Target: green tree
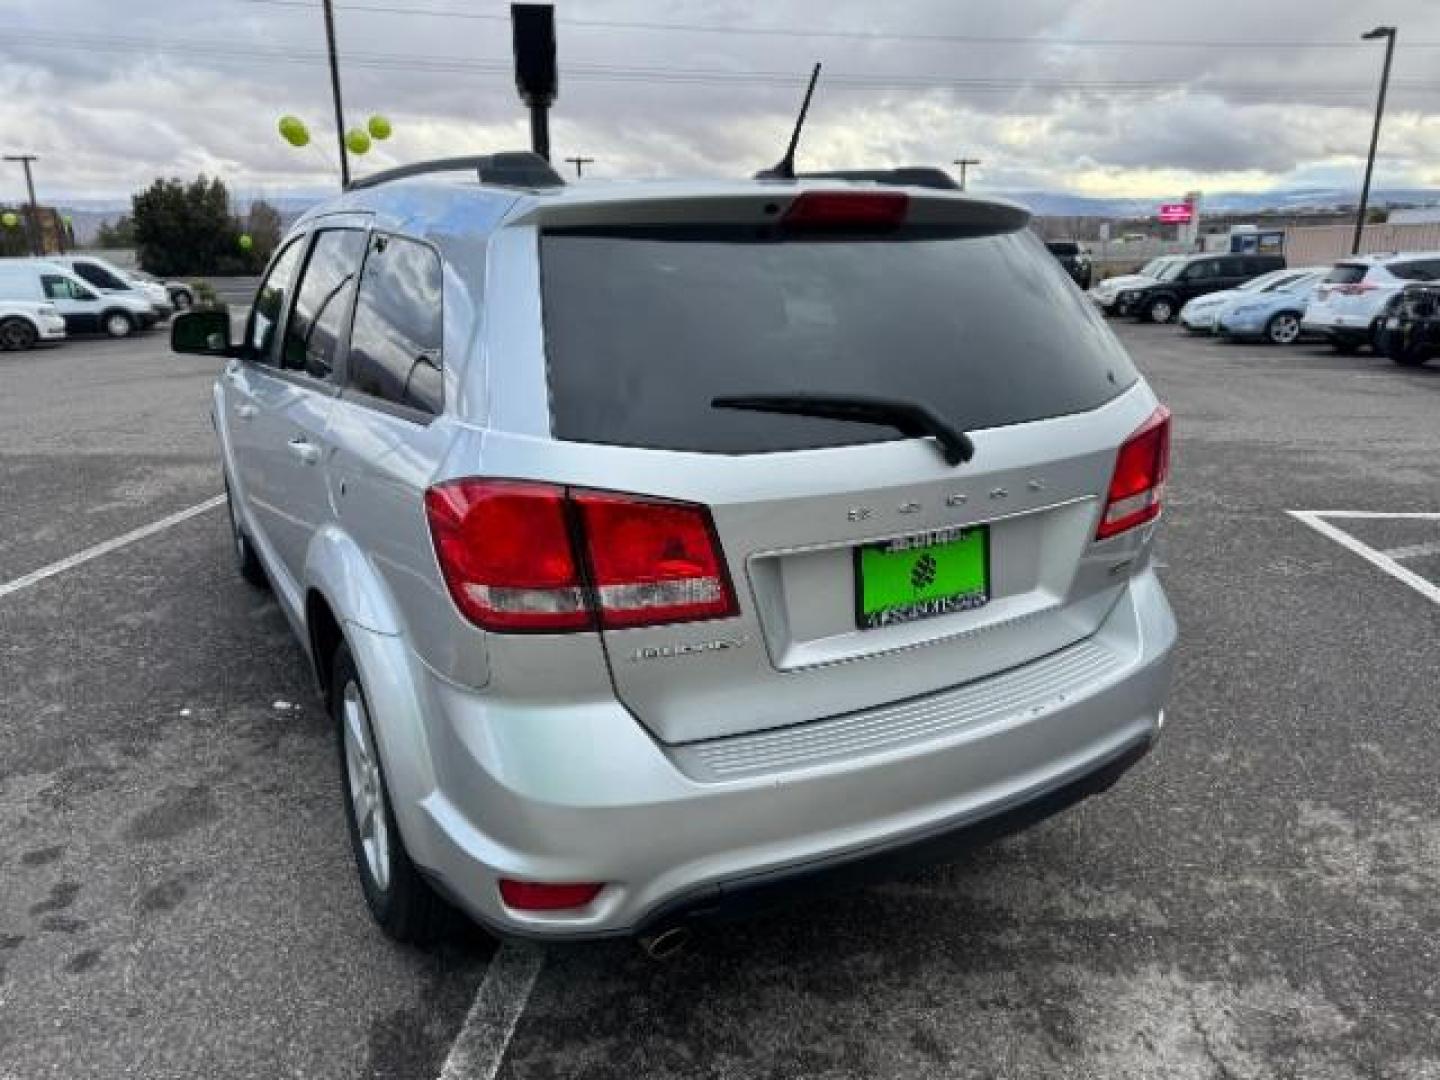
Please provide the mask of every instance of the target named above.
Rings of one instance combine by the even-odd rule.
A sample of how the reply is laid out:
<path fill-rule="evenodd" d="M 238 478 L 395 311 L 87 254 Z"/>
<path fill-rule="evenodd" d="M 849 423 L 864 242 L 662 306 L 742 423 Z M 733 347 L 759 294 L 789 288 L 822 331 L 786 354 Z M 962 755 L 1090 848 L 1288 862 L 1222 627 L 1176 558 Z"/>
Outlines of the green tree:
<path fill-rule="evenodd" d="M 15 226 L 6 226 L 0 223 L 0 256 L 29 256 L 31 252 L 26 226 L 27 210 L 22 206 L 13 206 L 0 204 L 0 214 L 13 213 L 17 218 Z"/>
<path fill-rule="evenodd" d="M 122 215 L 113 222 L 105 221 L 98 226 L 95 245 L 103 249 L 124 249 L 133 248 L 136 244 L 134 224 L 130 215 Z"/>
<path fill-rule="evenodd" d="M 231 214 L 227 190 L 219 178 L 210 179 L 202 175 L 187 185 L 177 178 L 158 178 L 145 190 L 132 196 L 132 215 L 135 243 L 142 269 L 158 276 L 169 277 L 199 274 L 241 274 L 253 272 L 254 260 L 238 248 L 239 226 Z"/>
<path fill-rule="evenodd" d="M 265 265 L 280 242 L 282 230 L 280 213 L 276 208 L 263 200 L 257 200 L 251 203 L 246 217 L 244 232 L 252 238 L 253 244 L 250 255 L 257 264 L 256 273 Z"/>

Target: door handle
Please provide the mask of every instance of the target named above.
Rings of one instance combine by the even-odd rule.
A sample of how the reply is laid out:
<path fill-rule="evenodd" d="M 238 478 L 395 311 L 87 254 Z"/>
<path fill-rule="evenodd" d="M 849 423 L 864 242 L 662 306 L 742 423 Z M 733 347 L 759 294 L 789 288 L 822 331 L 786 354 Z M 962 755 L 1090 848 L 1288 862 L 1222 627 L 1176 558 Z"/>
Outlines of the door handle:
<path fill-rule="evenodd" d="M 234 411 L 238 419 L 245 420 L 253 420 L 256 416 L 258 411 L 256 406 L 247 404 L 237 405 Z"/>
<path fill-rule="evenodd" d="M 289 440 L 288 445 L 289 450 L 305 464 L 316 464 L 320 459 L 320 452 L 318 448 L 302 437 L 296 437 Z"/>

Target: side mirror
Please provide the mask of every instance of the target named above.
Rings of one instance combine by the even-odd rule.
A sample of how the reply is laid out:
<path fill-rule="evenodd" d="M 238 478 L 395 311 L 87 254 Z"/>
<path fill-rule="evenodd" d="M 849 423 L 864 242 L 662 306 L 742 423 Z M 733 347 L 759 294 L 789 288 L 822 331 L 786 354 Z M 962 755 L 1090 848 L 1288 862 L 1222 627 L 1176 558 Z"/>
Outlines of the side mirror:
<path fill-rule="evenodd" d="M 231 326 L 229 310 L 197 310 L 176 314 L 171 325 L 171 347 L 173 352 L 229 358 L 239 356 L 240 350 L 230 339 Z"/>

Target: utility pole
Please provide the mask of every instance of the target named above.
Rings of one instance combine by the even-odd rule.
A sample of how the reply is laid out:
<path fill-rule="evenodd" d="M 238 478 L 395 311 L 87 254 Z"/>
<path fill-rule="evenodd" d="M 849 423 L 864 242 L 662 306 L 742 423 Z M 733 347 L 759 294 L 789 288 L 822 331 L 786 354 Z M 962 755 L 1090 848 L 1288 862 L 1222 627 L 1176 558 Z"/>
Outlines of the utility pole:
<path fill-rule="evenodd" d="M 583 177 L 583 165 L 594 163 L 594 157 L 574 156 L 576 157 L 566 157 L 564 160 L 575 165 L 577 179 Z"/>
<path fill-rule="evenodd" d="M 33 255 L 38 256 L 42 254 L 41 235 L 37 202 L 34 188 L 31 164 L 38 160 L 38 156 L 27 154 L 22 155 L 5 155 L 4 160 L 8 162 L 18 162 L 22 164 L 26 180 L 29 202 L 29 208 L 27 216 L 27 230 Z"/>
<path fill-rule="evenodd" d="M 1397 33 L 1397 29 L 1392 26 L 1381 26 L 1361 35 L 1362 40 L 1377 40 L 1382 38 L 1386 39 L 1386 50 L 1371 139 L 1358 210 L 1352 247 L 1352 254 L 1358 254 L 1361 246 L 1374 165 L 1384 109 Z"/>
<path fill-rule="evenodd" d="M 331 81 L 342 184 L 342 188 L 349 186 L 350 174 L 345 137 L 345 127 L 342 104 L 341 88 L 335 39 L 332 0 L 323 0 L 323 10 L 326 34 Z"/>
<path fill-rule="evenodd" d="M 952 164 L 960 166 L 959 190 L 963 191 L 966 189 L 967 179 L 967 168 L 972 165 L 978 166 L 982 162 L 978 159 L 963 158 L 953 160 Z"/>

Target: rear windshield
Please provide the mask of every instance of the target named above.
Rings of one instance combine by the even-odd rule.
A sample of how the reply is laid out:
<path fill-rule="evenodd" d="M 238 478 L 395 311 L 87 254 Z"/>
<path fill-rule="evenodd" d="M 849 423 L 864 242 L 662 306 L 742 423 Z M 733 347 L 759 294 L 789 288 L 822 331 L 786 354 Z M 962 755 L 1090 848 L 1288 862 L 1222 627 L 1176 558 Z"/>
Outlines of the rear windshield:
<path fill-rule="evenodd" d="M 1341 263 L 1335 265 L 1324 280 L 1329 284 L 1354 284 L 1363 280 L 1369 267 L 1363 264 L 1345 264 Z"/>
<path fill-rule="evenodd" d="M 709 403 L 716 396 L 814 393 L 879 396 L 922 403 L 963 430 L 990 428 L 1094 409 L 1126 390 L 1138 377 L 1123 349 L 1055 260 L 1028 229 L 997 235 L 890 234 L 883 238 L 778 238 L 727 228 L 547 232 L 541 242 L 545 326 L 554 435 L 567 440 L 702 452 L 741 454 L 876 442 L 901 437 L 888 427 L 798 416 L 716 409 Z"/>

